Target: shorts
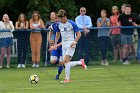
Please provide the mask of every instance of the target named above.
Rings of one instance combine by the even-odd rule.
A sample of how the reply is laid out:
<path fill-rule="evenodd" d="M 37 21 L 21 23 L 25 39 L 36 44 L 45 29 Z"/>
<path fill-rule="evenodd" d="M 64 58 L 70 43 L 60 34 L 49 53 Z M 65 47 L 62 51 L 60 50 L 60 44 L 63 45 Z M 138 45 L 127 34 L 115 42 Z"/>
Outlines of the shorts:
<path fill-rule="evenodd" d="M 3 48 L 11 47 L 13 44 L 13 40 L 10 36 L 9 38 L 1 38 L 0 41 L 0 47 L 5 47 Z"/>
<path fill-rule="evenodd" d="M 51 53 L 51 60 L 58 60 L 58 58 L 61 63 L 62 59 L 62 50 L 60 49 L 56 49 L 58 50 L 52 50 Z"/>
<path fill-rule="evenodd" d="M 121 44 L 123 45 L 127 44 L 130 45 L 134 42 L 133 41 L 132 35 L 127 35 L 121 34 Z"/>
<path fill-rule="evenodd" d="M 121 35 L 119 34 L 113 34 L 112 36 L 111 34 L 111 39 L 113 47 L 118 46 L 116 45 L 121 45 Z"/>
<path fill-rule="evenodd" d="M 62 45 L 62 50 L 63 60 L 65 56 L 68 55 L 71 57 L 73 57 L 74 53 L 75 53 L 75 48 L 77 47 L 72 47 L 74 48 L 70 47 L 71 45 L 71 43 L 67 43 L 69 44 Z"/>

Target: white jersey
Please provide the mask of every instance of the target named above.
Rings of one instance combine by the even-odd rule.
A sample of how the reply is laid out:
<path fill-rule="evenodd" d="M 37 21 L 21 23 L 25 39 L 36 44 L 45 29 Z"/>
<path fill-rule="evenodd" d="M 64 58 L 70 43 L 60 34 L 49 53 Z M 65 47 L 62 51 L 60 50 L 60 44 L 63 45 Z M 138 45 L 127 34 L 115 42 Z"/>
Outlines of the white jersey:
<path fill-rule="evenodd" d="M 72 43 L 75 39 L 75 33 L 79 31 L 79 29 L 75 23 L 71 20 L 68 20 L 65 24 L 60 22 L 58 25 L 55 30 L 56 32 L 60 32 L 61 33 L 62 41 L 62 45 L 69 44 L 67 43 Z"/>

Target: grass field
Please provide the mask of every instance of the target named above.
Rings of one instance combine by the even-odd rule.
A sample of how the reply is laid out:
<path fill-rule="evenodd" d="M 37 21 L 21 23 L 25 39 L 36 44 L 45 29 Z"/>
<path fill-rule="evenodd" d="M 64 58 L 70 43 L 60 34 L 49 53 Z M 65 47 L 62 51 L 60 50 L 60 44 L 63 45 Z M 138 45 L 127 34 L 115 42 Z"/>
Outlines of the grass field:
<path fill-rule="evenodd" d="M 123 65 L 111 65 L 106 67 L 98 65 L 89 66 L 87 71 L 86 69 L 86 71 L 82 69 L 81 68 L 80 66 L 74 67 L 71 71 L 71 76 L 72 82 L 67 84 L 61 84 L 60 82 L 64 77 L 64 70 L 61 76 L 61 79 L 57 81 L 55 80 L 54 79 L 55 74 L 56 76 L 57 68 L 55 67 L 42 67 L 37 69 L 35 68 L 18 69 L 16 68 L 4 69 L 0 69 L 0 93 L 139 93 L 140 91 L 140 65 L 136 64 L 132 64 L 127 66 Z M 28 80 L 31 74 L 36 74 L 38 75 L 40 80 L 38 84 L 30 84 Z"/>

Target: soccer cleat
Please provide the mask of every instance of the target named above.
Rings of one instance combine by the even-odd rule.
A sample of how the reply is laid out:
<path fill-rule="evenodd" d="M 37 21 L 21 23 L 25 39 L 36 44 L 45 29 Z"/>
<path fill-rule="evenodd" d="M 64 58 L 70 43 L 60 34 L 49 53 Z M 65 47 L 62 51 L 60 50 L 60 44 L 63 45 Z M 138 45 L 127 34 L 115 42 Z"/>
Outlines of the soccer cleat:
<path fill-rule="evenodd" d="M 87 70 L 87 65 L 86 67 L 84 59 L 79 60 L 82 62 L 82 65 L 81 65 L 83 69 Z"/>
<path fill-rule="evenodd" d="M 21 64 L 18 64 L 17 68 L 21 68 Z"/>
<path fill-rule="evenodd" d="M 20 65 L 23 67 L 21 68 L 26 68 L 25 64 Z"/>
<path fill-rule="evenodd" d="M 59 75 L 57 74 L 55 78 L 57 80 L 59 80 Z"/>
<path fill-rule="evenodd" d="M 72 81 L 66 79 L 62 81 L 60 82 L 62 83 L 68 83 Z"/>

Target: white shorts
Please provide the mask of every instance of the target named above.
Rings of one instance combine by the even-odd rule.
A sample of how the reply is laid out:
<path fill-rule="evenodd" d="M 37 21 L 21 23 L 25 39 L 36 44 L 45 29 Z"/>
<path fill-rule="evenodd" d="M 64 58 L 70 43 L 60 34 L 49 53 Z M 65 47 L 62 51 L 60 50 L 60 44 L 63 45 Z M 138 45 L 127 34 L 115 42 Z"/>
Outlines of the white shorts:
<path fill-rule="evenodd" d="M 56 60 L 57 62 L 58 57 L 56 56 L 51 56 L 51 60 Z M 61 55 L 59 58 L 59 62 L 62 62 L 63 61 L 63 57 Z"/>
<path fill-rule="evenodd" d="M 62 52 L 63 60 L 65 56 L 68 55 L 72 57 L 73 57 L 73 56 L 75 52 L 75 48 L 77 47 L 72 47 L 74 48 L 70 47 L 71 45 L 71 43 L 67 43 L 69 44 L 62 45 Z"/>

